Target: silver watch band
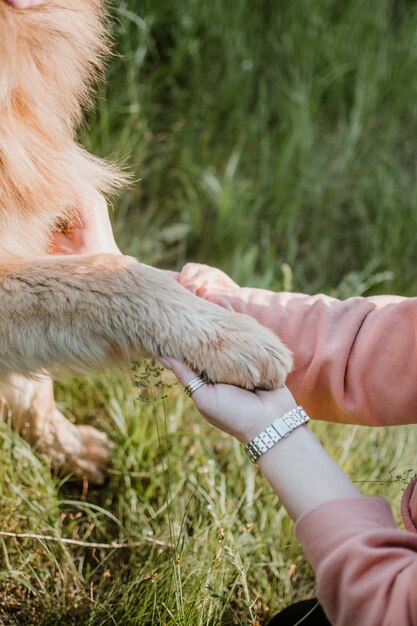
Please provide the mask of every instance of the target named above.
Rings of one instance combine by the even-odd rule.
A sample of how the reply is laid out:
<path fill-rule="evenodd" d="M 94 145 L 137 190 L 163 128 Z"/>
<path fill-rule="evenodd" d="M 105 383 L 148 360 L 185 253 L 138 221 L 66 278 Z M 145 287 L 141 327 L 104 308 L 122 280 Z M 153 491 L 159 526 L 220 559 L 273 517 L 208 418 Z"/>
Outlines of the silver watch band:
<path fill-rule="evenodd" d="M 286 437 L 294 430 L 300 426 L 308 422 L 310 418 L 301 406 L 297 406 L 296 408 L 288 412 L 282 417 L 278 418 L 269 426 L 262 431 L 244 446 L 245 450 L 251 461 L 255 463 L 260 457 L 282 439 Z"/>

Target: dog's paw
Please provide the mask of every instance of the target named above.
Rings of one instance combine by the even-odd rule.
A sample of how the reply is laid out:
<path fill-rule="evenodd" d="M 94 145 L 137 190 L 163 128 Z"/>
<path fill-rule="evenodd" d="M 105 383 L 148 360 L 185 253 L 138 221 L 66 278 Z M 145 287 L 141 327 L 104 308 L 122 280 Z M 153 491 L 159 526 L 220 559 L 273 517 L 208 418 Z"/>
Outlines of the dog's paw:
<path fill-rule="evenodd" d="M 105 480 L 110 461 L 110 456 L 113 446 L 106 434 L 89 425 L 75 425 L 68 421 L 59 411 L 55 411 L 54 419 L 51 423 L 54 435 L 42 440 L 40 449 L 51 457 L 55 468 L 60 473 L 70 473 L 77 479 L 84 480 L 97 485 L 102 484 Z"/>
<path fill-rule="evenodd" d="M 268 390 L 282 386 L 292 368 L 292 356 L 290 351 L 272 331 L 262 326 L 252 318 L 245 315 L 229 313 L 225 311 L 220 318 L 215 339 L 210 338 L 205 342 L 200 342 L 195 351 L 185 357 L 189 365 L 200 374 L 204 373 L 211 382 L 220 382 L 234 385 L 251 390 L 256 389 Z"/>
<path fill-rule="evenodd" d="M 103 483 L 106 478 L 108 468 L 110 464 L 110 453 L 114 446 L 108 438 L 106 434 L 90 426 L 84 425 L 76 426 L 78 432 L 78 436 L 81 446 L 77 454 L 68 459 L 64 469 L 71 472 L 76 478 L 87 479 L 90 483 L 98 485 Z"/>

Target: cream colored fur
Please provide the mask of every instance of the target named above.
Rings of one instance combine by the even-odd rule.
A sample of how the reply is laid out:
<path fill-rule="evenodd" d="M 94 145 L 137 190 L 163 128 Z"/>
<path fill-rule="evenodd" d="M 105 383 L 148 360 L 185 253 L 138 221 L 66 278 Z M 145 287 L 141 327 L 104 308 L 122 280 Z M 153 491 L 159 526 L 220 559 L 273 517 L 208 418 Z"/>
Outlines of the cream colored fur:
<path fill-rule="evenodd" d="M 132 258 L 109 255 L 82 257 L 47 256 L 51 230 L 58 219 L 69 215 L 80 199 L 93 191 L 111 192 L 123 183 L 123 177 L 116 168 L 89 155 L 75 140 L 75 131 L 81 120 L 81 107 L 88 103 L 89 87 L 106 51 L 102 0 L 47 0 L 39 8 L 17 11 L 0 1 L 0 288 L 0 372 L 3 415 L 11 414 L 16 428 L 30 441 L 52 456 L 55 464 L 100 483 L 108 458 L 108 442 L 104 435 L 92 428 L 70 424 L 56 408 L 50 379 L 38 374 L 65 368 L 80 369 L 107 366 L 151 355 L 174 356 L 187 362 L 197 373 L 206 372 L 211 380 L 232 383 L 249 388 L 270 388 L 283 383 L 291 365 L 291 355 L 274 334 L 247 316 L 232 314 L 189 293 L 162 272 L 140 264 Z"/>

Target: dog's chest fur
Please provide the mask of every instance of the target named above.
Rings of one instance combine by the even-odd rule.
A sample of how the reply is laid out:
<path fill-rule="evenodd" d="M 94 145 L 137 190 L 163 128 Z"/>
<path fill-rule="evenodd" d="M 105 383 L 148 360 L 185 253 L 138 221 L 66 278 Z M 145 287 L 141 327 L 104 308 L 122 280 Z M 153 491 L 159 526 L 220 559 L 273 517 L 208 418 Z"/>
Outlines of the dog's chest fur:
<path fill-rule="evenodd" d="M 108 192 L 121 183 L 123 178 L 114 167 L 88 154 L 76 141 L 76 129 L 82 118 L 81 107 L 88 103 L 89 87 L 99 68 L 106 49 L 103 4 L 101 0 L 49 0 L 46 4 L 30 10 L 17 11 L 0 1 L 0 170 L 0 263 L 12 257 L 44 254 L 47 250 L 51 228 L 58 219 L 68 214 L 79 203 L 79 199 L 93 190 Z"/>

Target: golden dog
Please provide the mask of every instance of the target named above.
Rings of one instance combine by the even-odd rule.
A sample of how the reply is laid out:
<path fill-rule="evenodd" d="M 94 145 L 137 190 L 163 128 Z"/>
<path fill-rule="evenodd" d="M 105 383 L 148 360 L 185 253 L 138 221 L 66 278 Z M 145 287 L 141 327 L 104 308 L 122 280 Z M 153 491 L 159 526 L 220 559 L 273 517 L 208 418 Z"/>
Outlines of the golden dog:
<path fill-rule="evenodd" d="M 282 384 L 291 366 L 291 354 L 273 333 L 248 317 L 228 312 L 189 293 L 161 271 L 142 265 L 132 258 L 108 254 L 93 256 L 47 256 L 52 230 L 58 219 L 67 218 L 82 196 L 113 191 L 125 181 L 116 168 L 88 154 L 76 141 L 75 131 L 81 120 L 83 105 L 88 103 L 89 87 L 106 51 L 103 5 L 101 0 L 46 0 L 40 7 L 18 11 L 0 1 L 0 372 L 3 415 L 12 415 L 13 426 L 28 440 L 52 457 L 55 465 L 99 483 L 108 462 L 108 441 L 104 434 L 91 427 L 73 425 L 56 409 L 51 381 L 46 372 L 64 368 L 81 369 L 103 367 L 152 355 L 173 356 L 186 362 L 198 373 L 205 373 L 211 381 L 221 381 L 252 389 L 256 387 L 272 388 Z"/>

